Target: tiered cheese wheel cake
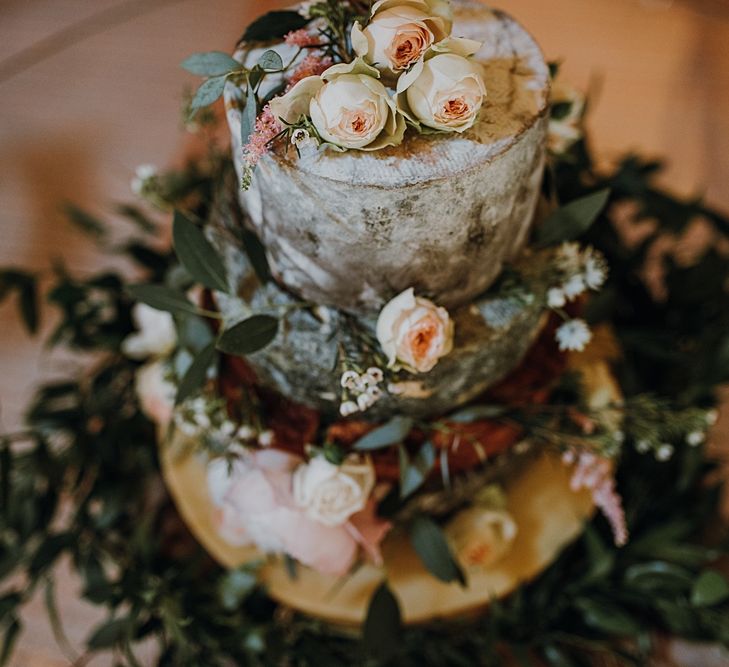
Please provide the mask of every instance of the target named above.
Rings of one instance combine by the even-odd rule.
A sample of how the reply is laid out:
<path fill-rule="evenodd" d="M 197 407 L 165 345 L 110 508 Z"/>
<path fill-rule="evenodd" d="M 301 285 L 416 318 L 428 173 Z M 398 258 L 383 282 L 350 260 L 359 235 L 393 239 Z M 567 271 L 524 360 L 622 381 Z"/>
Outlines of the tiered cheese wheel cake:
<path fill-rule="evenodd" d="M 589 494 L 570 491 L 570 469 L 513 425 L 492 420 L 489 403 L 543 403 L 568 362 L 557 350 L 546 304 L 556 249 L 528 249 L 545 166 L 550 74 L 538 45 L 514 19 L 473 0 L 453 0 L 450 21 L 445 0 L 380 0 L 363 26 L 355 22 L 343 44 L 358 56 L 295 83 L 276 64 L 308 66 L 307 51 L 320 24 L 281 39 L 240 44 L 234 56 L 247 72 L 262 62 L 273 64 L 255 93 L 271 105 L 258 107 L 258 123 L 252 128 L 250 82 L 231 76 L 223 92 L 235 168 L 220 185 L 208 237 L 222 256 L 232 290 L 214 292 L 209 301 L 221 312 L 223 331 L 262 313 L 285 313 L 271 342 L 242 359 L 224 356 L 217 381 L 229 414 L 239 415 L 241 403 L 254 392 L 268 435 L 236 448 L 241 458 L 232 464 L 189 453 L 192 435 L 179 428 L 163 451 L 163 466 L 169 487 L 191 529 L 221 563 L 234 567 L 269 552 L 299 560 L 298 575 L 292 579 L 283 559 L 269 560 L 261 573 L 273 597 L 300 610 L 337 622 L 361 622 L 374 589 L 386 578 L 408 622 L 468 611 L 508 592 L 547 566 L 594 509 Z M 421 514 L 427 529 L 439 522 L 469 585 L 461 586 L 447 572 L 432 576 L 410 539 Z M 438 75 L 437 59 L 455 58 L 464 75 L 453 84 L 452 97 L 437 102 L 432 120 L 409 88 Z M 568 360 L 573 369 L 587 369 L 587 399 L 605 407 L 617 395 L 603 361 L 594 356 Z M 379 115 L 388 114 L 375 149 L 335 142 L 337 132 L 364 133 Z M 354 90 L 330 125 L 321 120 L 324 89 Z M 393 36 L 388 58 L 409 60 L 396 71 L 385 69 L 373 37 L 376 25 Z M 251 163 L 251 137 L 266 121 L 279 133 Z M 249 246 L 251 232 L 261 241 L 273 279 L 267 281 Z M 488 392 L 485 398 L 453 417 L 453 411 Z M 446 124 L 475 108 L 467 124 Z M 500 485 L 495 506 L 488 502 L 494 484 Z"/>

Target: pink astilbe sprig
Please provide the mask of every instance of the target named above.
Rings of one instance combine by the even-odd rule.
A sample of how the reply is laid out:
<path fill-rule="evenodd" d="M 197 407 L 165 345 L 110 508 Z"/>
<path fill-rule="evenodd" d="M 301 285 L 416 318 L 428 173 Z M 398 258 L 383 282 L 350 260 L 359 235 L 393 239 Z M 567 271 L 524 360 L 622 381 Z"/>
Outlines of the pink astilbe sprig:
<path fill-rule="evenodd" d="M 243 148 L 243 154 L 246 168 L 246 172 L 244 176 L 244 188 L 248 187 L 254 169 L 259 161 L 269 150 L 270 142 L 278 136 L 283 130 L 281 123 L 277 117 L 275 117 L 269 105 L 266 105 L 258 116 L 256 120 L 253 132 L 250 135 L 248 142 Z"/>
<path fill-rule="evenodd" d="M 289 80 L 287 91 L 301 80 L 310 76 L 319 76 L 334 63 L 329 56 L 323 56 L 313 53 L 305 57 L 293 72 Z"/>
<path fill-rule="evenodd" d="M 298 29 L 300 30 L 291 31 L 285 35 L 284 40 L 287 45 L 302 48 L 316 46 L 320 45 L 317 35 L 311 33 L 304 29 Z"/>
<path fill-rule="evenodd" d="M 594 503 L 606 518 L 612 529 L 614 541 L 617 546 L 622 546 L 627 543 L 628 534 L 622 500 L 615 487 L 615 481 L 611 461 L 592 452 L 569 450 L 563 455 L 563 462 L 568 465 L 575 465 L 570 482 L 570 488 L 575 492 L 585 489 L 590 491 Z"/>

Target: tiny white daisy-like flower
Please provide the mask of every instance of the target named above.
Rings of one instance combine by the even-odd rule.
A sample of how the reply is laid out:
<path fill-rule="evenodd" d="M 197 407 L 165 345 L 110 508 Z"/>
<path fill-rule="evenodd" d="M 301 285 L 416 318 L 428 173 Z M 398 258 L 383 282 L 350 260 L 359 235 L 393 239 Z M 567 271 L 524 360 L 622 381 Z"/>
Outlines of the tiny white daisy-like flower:
<path fill-rule="evenodd" d="M 583 276 L 579 274 L 575 274 L 569 278 L 562 286 L 562 291 L 567 299 L 571 300 L 583 293 L 586 289 L 586 285 Z"/>
<path fill-rule="evenodd" d="M 706 412 L 705 418 L 707 425 L 712 426 L 716 424 L 718 420 L 718 412 L 716 409 L 712 409 Z"/>
<path fill-rule="evenodd" d="M 221 434 L 228 437 L 233 435 L 236 430 L 235 424 L 229 420 L 225 420 L 219 427 Z"/>
<path fill-rule="evenodd" d="M 339 409 L 340 413 L 343 417 L 346 417 L 359 412 L 359 408 L 356 402 L 352 401 L 346 401 L 341 404 Z"/>
<path fill-rule="evenodd" d="M 236 434 L 237 438 L 244 441 L 248 441 L 252 440 L 256 437 L 257 433 L 255 429 L 249 425 L 245 424 L 240 426 Z"/>
<path fill-rule="evenodd" d="M 559 258 L 566 264 L 574 266 L 578 265 L 580 262 L 580 245 L 574 242 L 563 242 L 560 246 L 558 252 Z"/>
<path fill-rule="evenodd" d="M 659 446 L 655 454 L 657 460 L 662 462 L 666 462 L 672 458 L 674 451 L 674 449 L 672 445 L 666 443 Z"/>
<path fill-rule="evenodd" d="M 573 449 L 568 449 L 563 452 L 562 456 L 562 460 L 563 464 L 568 465 L 574 464 L 576 460 L 576 455 Z"/>
<path fill-rule="evenodd" d="M 210 427 L 211 425 L 210 419 L 208 415 L 199 411 L 198 413 L 194 414 L 193 417 L 194 422 L 200 427 L 205 429 Z"/>
<path fill-rule="evenodd" d="M 555 336 L 559 346 L 560 351 L 582 351 L 592 338 L 592 334 L 588 326 L 584 320 L 580 319 L 574 319 L 566 322 L 557 329 Z"/>
<path fill-rule="evenodd" d="M 308 153 L 316 151 L 318 145 L 317 140 L 310 136 L 308 131 L 302 128 L 298 128 L 292 133 L 291 142 L 297 149 L 301 153 Z"/>
<path fill-rule="evenodd" d="M 373 402 L 379 400 L 382 395 L 382 390 L 377 386 L 371 386 L 367 388 L 366 393 L 372 400 Z"/>
<path fill-rule="evenodd" d="M 260 446 L 265 447 L 270 447 L 274 443 L 275 435 L 272 430 L 266 430 L 261 432 L 258 436 L 258 442 Z"/>
<path fill-rule="evenodd" d="M 623 443 L 625 440 L 625 435 L 623 431 L 618 430 L 613 433 L 613 439 L 618 443 Z"/>
<path fill-rule="evenodd" d="M 699 430 L 695 430 L 687 434 L 686 441 L 689 446 L 696 447 L 703 443 L 705 439 L 705 433 Z"/>
<path fill-rule="evenodd" d="M 608 267 L 607 263 L 603 256 L 591 248 L 587 248 L 585 252 L 584 277 L 584 282 L 590 289 L 595 290 L 600 289 L 607 279 Z"/>
<path fill-rule="evenodd" d="M 355 389 L 360 378 L 359 374 L 352 370 L 343 371 L 340 381 L 342 388 Z"/>
<path fill-rule="evenodd" d="M 566 302 L 566 298 L 564 292 L 559 288 L 550 288 L 547 292 L 547 303 L 548 307 L 553 308 L 561 308 L 565 306 Z"/>
<path fill-rule="evenodd" d="M 636 442 L 635 448 L 639 453 L 643 454 L 647 453 L 650 449 L 651 445 L 649 441 L 645 439 L 641 439 Z"/>

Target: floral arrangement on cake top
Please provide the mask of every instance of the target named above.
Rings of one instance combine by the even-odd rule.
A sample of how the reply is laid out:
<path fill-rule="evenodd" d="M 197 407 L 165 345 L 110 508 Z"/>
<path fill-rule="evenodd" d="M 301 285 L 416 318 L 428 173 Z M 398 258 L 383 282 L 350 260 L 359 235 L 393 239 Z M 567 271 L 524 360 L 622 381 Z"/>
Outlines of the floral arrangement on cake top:
<path fill-rule="evenodd" d="M 207 77 L 190 104 L 193 112 L 217 100 L 227 82 L 238 88 L 238 98 L 244 109 L 242 143 L 248 167 L 243 186 L 247 187 L 258 160 L 276 141 L 290 141 L 299 153 L 324 147 L 339 151 L 354 150 L 373 151 L 402 143 L 407 128 L 419 133 L 464 132 L 474 124 L 487 93 L 480 64 L 471 57 L 481 47 L 481 42 L 451 36 L 452 11 L 448 0 L 379 0 L 367 11 L 363 2 L 320 2 L 303 6 L 300 12 L 275 12 L 253 24 L 242 37 L 238 60 L 219 52 L 198 53 L 182 63 L 188 70 Z M 277 48 L 264 49 L 251 68 L 248 50 L 252 45 L 282 38 L 286 62 Z"/>

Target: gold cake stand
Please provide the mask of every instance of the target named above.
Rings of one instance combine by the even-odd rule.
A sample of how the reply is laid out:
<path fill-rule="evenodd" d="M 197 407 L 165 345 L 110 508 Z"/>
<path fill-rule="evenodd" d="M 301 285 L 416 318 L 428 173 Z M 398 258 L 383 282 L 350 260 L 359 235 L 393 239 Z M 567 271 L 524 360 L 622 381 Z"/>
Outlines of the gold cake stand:
<path fill-rule="evenodd" d="M 281 558 L 268 559 L 261 572 L 261 579 L 272 598 L 303 613 L 341 624 L 359 624 L 364 620 L 370 598 L 385 577 L 399 601 L 404 622 L 412 623 L 473 612 L 487 607 L 491 600 L 507 595 L 524 582 L 534 578 L 554 561 L 561 551 L 580 534 L 595 510 L 588 493 L 571 491 L 569 487 L 570 470 L 555 455 L 543 453 L 531 460 L 504 484 L 508 510 L 518 526 L 518 533 L 509 552 L 489 568 L 467 570 L 468 587 L 442 583 L 426 571 L 403 532 L 393 531 L 383 543 L 384 568 L 364 565 L 351 575 L 340 580 L 299 565 L 295 579 L 291 577 Z M 180 513 L 193 534 L 217 562 L 230 569 L 263 557 L 254 547 L 232 547 L 217 534 L 212 520 L 215 509 L 207 490 L 205 456 L 193 453 L 183 436 L 177 435 L 161 447 L 162 471 L 168 487 Z M 594 407 L 607 405 L 620 395 L 606 362 L 605 345 L 596 342 L 586 352 L 570 357 L 570 366 L 581 371 Z"/>

